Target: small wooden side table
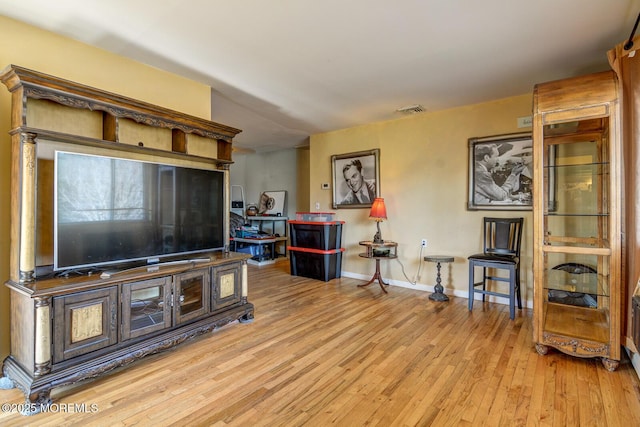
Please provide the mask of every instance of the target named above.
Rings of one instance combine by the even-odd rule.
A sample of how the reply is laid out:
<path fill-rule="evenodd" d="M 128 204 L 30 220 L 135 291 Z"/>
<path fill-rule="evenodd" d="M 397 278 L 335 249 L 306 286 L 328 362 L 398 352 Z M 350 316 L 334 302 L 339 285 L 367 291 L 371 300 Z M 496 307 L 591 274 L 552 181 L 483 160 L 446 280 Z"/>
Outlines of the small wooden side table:
<path fill-rule="evenodd" d="M 437 262 L 437 269 L 436 284 L 434 290 L 436 291 L 430 295 L 429 299 L 442 302 L 449 300 L 448 296 L 444 294 L 443 290 L 443 286 L 441 284 L 441 276 L 440 271 L 441 267 L 441 263 L 449 263 L 454 261 L 454 257 L 450 256 L 438 255 L 434 255 L 430 256 L 425 256 L 424 260 L 428 262 Z"/>
<path fill-rule="evenodd" d="M 397 242 L 385 241 L 382 243 L 375 243 L 372 241 L 360 241 L 359 244 L 366 247 L 366 252 L 359 254 L 360 257 L 372 259 L 376 259 L 376 270 L 374 275 L 370 281 L 364 284 L 358 285 L 358 287 L 365 287 L 377 280 L 382 290 L 386 293 L 388 293 L 384 287 L 389 285 L 385 283 L 380 272 L 380 260 L 385 259 L 392 259 L 397 258 Z"/>

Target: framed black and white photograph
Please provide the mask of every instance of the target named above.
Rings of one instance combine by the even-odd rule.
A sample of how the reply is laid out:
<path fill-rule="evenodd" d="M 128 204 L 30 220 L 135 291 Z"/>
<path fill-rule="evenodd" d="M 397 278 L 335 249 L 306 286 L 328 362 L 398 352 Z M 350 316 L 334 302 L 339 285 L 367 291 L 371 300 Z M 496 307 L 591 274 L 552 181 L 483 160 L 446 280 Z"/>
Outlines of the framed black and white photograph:
<path fill-rule="evenodd" d="M 332 165 L 333 187 L 333 208 L 366 208 L 371 207 L 373 201 L 376 197 L 380 197 L 380 180 L 379 149 L 373 149 L 371 150 L 335 155 L 331 157 Z"/>
<path fill-rule="evenodd" d="M 532 137 L 531 133 L 527 132 L 469 139 L 469 171 L 468 210 L 532 210 Z"/>

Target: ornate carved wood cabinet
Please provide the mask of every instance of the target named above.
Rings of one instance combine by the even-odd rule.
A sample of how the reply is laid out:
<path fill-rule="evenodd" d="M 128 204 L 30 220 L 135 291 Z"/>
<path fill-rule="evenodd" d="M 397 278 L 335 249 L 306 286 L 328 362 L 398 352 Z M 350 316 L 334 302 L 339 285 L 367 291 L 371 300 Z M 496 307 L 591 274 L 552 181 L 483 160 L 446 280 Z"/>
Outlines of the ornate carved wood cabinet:
<path fill-rule="evenodd" d="M 12 131 L 11 250 L 9 286 L 11 297 L 11 354 L 3 362 L 3 374 L 25 393 L 28 412 L 38 411 L 38 405 L 49 403 L 51 389 L 100 375 L 153 353 L 166 349 L 235 320 L 250 321 L 253 317 L 253 305 L 247 301 L 247 255 L 229 252 L 229 187 L 228 166 L 231 162 L 232 139 L 240 130 L 16 66 L 9 66 L 0 76 L 12 95 Z M 156 265 L 131 266 L 121 271 L 103 275 L 96 270 L 58 274 L 51 266 L 54 254 L 53 151 L 70 149 L 98 156 L 114 156 L 184 165 L 221 172 L 224 176 L 223 205 L 218 208 L 224 217 L 224 248 L 186 260 L 169 259 Z"/>
<path fill-rule="evenodd" d="M 621 346 L 620 338 L 621 294 L 621 154 L 617 79 L 613 71 L 536 85 L 534 93 L 534 175 L 535 185 L 534 204 L 534 341 L 539 354 L 546 354 L 549 346 L 578 357 L 600 357 L 608 370 L 613 370 L 619 365 Z"/>

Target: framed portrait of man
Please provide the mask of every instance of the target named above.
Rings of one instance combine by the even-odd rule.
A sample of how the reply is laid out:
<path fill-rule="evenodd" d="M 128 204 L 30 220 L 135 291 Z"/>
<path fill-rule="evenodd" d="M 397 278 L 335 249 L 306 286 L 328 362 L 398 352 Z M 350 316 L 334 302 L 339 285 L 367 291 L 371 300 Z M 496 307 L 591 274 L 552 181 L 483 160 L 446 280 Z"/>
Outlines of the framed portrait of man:
<path fill-rule="evenodd" d="M 527 132 L 469 139 L 469 173 L 468 210 L 532 210 L 532 157 L 533 153 L 532 134 Z"/>
<path fill-rule="evenodd" d="M 332 156 L 333 196 L 333 201 L 332 205 L 334 209 L 343 208 L 366 208 L 371 207 L 373 201 L 376 197 L 380 197 L 380 180 L 379 149 L 372 149 L 372 150 L 349 153 Z"/>

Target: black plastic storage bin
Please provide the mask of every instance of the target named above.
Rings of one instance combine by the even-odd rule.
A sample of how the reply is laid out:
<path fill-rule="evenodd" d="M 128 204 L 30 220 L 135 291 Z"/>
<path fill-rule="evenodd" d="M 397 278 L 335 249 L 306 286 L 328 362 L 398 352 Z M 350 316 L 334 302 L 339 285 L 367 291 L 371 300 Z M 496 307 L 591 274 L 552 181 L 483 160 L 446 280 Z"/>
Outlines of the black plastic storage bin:
<path fill-rule="evenodd" d="M 322 250 L 333 250 L 341 248 L 341 238 L 343 221 L 319 222 L 289 220 L 290 228 L 290 232 L 291 246 L 301 248 L 308 248 Z"/>
<path fill-rule="evenodd" d="M 328 281 L 332 279 L 341 277 L 341 265 L 343 248 L 328 250 L 322 250 L 288 246 L 291 271 L 291 275 L 306 277 L 319 280 Z"/>

